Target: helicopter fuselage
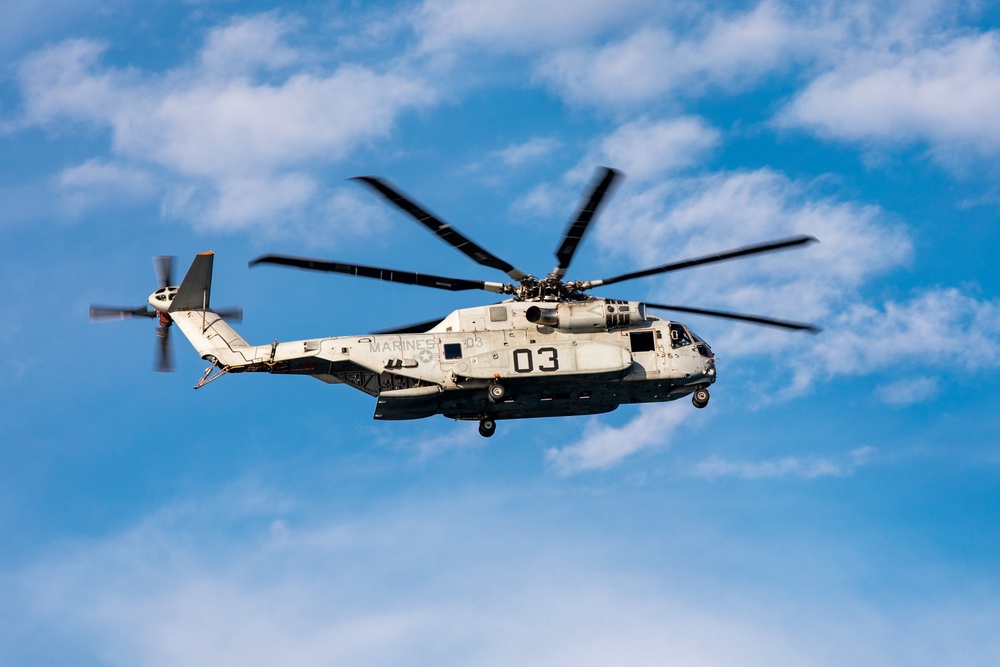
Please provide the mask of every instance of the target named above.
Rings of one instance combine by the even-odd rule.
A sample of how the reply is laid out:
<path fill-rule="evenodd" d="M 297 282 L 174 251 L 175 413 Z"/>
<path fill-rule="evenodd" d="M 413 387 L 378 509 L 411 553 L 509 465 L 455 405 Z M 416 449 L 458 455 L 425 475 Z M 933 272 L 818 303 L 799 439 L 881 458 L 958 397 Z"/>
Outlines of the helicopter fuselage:
<path fill-rule="evenodd" d="M 239 344 L 223 320 L 198 310 L 173 314 L 176 324 L 207 343 L 199 352 L 226 372 L 263 372 L 312 376 L 329 384 L 346 384 L 377 398 L 374 419 L 390 420 L 415 419 L 441 414 L 454 419 L 475 420 L 595 414 L 612 411 L 622 404 L 670 401 L 705 389 L 716 380 L 714 356 L 709 346 L 683 324 L 649 316 L 641 302 L 594 299 L 578 303 L 512 302 L 458 310 L 424 333 L 400 333 L 320 338 L 258 346 Z"/>

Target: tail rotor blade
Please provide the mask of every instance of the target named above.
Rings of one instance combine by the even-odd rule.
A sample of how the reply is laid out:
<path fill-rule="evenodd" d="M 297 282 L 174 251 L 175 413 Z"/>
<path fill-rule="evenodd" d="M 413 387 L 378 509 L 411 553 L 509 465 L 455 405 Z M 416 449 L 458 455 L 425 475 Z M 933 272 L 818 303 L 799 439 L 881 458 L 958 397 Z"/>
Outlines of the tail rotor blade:
<path fill-rule="evenodd" d="M 127 308 L 111 307 L 91 305 L 89 312 L 90 320 L 93 322 L 107 320 L 117 320 L 130 319 L 136 317 L 141 317 L 156 318 L 156 312 L 149 310 L 146 306 L 142 306 L 135 308 Z"/>
<path fill-rule="evenodd" d="M 157 333 L 156 360 L 154 368 L 158 372 L 172 372 L 174 368 L 172 356 L 172 350 L 169 325 L 158 326 Z"/>
<path fill-rule="evenodd" d="M 240 306 L 220 309 L 213 309 L 213 311 L 223 319 L 238 323 L 242 322 L 243 316 L 243 311 Z"/>
<path fill-rule="evenodd" d="M 168 287 L 174 285 L 173 278 L 173 264 L 175 257 L 171 256 L 156 256 L 154 259 L 154 267 L 157 277 L 158 283 L 160 288 Z"/>

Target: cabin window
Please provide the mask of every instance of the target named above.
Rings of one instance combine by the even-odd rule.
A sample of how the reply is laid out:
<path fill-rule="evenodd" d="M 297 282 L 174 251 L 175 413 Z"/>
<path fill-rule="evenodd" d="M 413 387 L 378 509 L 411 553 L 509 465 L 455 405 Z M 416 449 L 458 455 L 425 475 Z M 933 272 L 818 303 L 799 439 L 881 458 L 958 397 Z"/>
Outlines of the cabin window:
<path fill-rule="evenodd" d="M 502 306 L 494 306 L 489 308 L 490 320 L 492 322 L 505 322 L 507 319 L 507 309 Z"/>
<path fill-rule="evenodd" d="M 462 347 L 461 343 L 449 343 L 443 345 L 444 357 L 447 360 L 461 359 L 462 355 Z"/>
<path fill-rule="evenodd" d="M 637 332 L 630 332 L 630 344 L 632 353 L 655 351 L 655 339 L 653 331 L 641 331 Z"/>

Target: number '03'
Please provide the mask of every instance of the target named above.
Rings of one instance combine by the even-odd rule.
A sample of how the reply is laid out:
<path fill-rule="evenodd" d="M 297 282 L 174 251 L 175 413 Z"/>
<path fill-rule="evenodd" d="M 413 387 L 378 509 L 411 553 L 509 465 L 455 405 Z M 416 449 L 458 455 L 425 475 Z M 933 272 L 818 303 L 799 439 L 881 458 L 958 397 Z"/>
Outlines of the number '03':
<path fill-rule="evenodd" d="M 518 349 L 513 351 L 513 363 L 514 371 L 518 373 L 529 373 L 535 370 L 535 355 L 538 354 L 538 363 L 537 370 L 543 372 L 551 372 L 559 370 L 558 353 L 557 348 L 548 347 L 541 348 L 535 352 L 529 349 Z"/>

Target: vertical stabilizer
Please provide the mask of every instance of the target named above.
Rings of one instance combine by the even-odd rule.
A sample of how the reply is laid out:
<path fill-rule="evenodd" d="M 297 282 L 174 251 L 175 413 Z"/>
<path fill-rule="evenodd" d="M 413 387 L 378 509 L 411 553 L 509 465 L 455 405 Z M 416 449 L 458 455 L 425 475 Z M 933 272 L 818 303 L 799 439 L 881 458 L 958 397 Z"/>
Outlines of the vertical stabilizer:
<path fill-rule="evenodd" d="M 168 312 L 188 310 L 200 310 L 209 308 L 214 253 L 210 251 L 198 254 L 194 260 L 171 303 Z"/>
<path fill-rule="evenodd" d="M 251 361 L 252 353 L 248 352 L 248 344 L 221 316 L 209 309 L 214 253 L 206 252 L 196 256 L 171 303 L 168 312 L 173 322 L 190 342 L 202 358 L 216 360 L 223 366 L 237 366 Z"/>

